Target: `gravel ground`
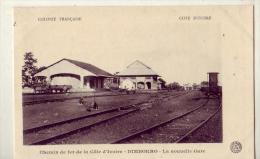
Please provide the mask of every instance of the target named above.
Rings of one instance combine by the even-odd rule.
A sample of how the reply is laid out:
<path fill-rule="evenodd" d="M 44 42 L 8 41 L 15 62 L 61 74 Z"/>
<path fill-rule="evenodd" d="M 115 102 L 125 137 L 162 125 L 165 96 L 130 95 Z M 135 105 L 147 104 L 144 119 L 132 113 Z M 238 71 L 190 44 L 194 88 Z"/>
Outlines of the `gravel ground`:
<path fill-rule="evenodd" d="M 176 116 L 182 114 L 182 113 L 198 106 L 205 102 L 206 99 L 201 99 L 202 96 L 201 92 L 193 91 L 193 92 L 177 98 L 172 97 L 168 95 L 168 98 L 161 96 L 158 98 L 152 98 L 149 104 L 145 104 L 141 106 L 141 111 L 134 113 L 115 119 L 109 121 L 103 124 L 95 126 L 88 130 L 70 136 L 64 139 L 59 139 L 56 143 L 76 144 L 99 143 L 109 143 L 117 139 L 137 131 L 143 130 L 143 129 L 155 124 L 166 120 L 170 117 Z"/>
<path fill-rule="evenodd" d="M 23 94 L 23 100 L 24 106 L 32 105 L 31 103 L 35 102 L 35 104 L 38 103 L 43 103 L 47 101 L 54 101 L 55 103 L 55 100 L 60 102 L 61 101 L 73 99 L 81 97 L 90 97 L 94 95 L 97 96 L 112 96 L 123 95 L 127 95 L 126 92 L 112 91 L 97 91 L 93 92 L 79 92 L 69 93 L 51 94 L 33 94 L 27 95 L 29 94 Z M 136 92 L 140 94 L 145 93 L 155 93 L 168 92 L 165 90 L 155 90 L 157 91 L 151 90 L 149 91 L 145 90 L 139 91 L 139 90 Z M 27 104 L 28 103 L 30 104 Z"/>
<path fill-rule="evenodd" d="M 222 126 L 222 110 L 221 110 L 204 125 L 199 129 L 190 135 L 181 142 L 182 143 L 220 143 L 223 141 Z"/>
<path fill-rule="evenodd" d="M 57 126 L 41 130 L 32 133 L 24 134 L 24 144 L 28 144 L 32 143 L 58 135 L 65 133 L 63 132 L 68 132 L 73 130 L 79 128 L 86 126 L 91 125 L 99 121 L 110 118 L 116 115 L 124 114 L 125 113 L 130 111 L 128 110 L 125 110 L 121 111 L 117 111 L 100 115 L 87 118 L 80 120 L 62 124 Z"/>
<path fill-rule="evenodd" d="M 173 143 L 188 132 L 210 116 L 217 110 L 218 106 L 216 103 L 218 103 L 217 100 L 210 100 L 206 105 L 195 111 L 181 118 L 177 119 L 172 122 L 167 124 L 167 125 L 157 128 L 148 133 L 143 134 L 125 142 L 123 143 Z"/>
<path fill-rule="evenodd" d="M 30 106 L 27 107 L 23 107 L 23 119 L 24 129 L 28 128 L 33 127 L 40 125 L 52 123 L 56 121 L 64 120 L 73 117 L 71 116 L 86 115 L 90 113 L 86 111 L 86 107 L 83 105 L 79 104 L 79 100 L 68 100 L 64 102 L 59 102 L 43 103 Z M 119 96 L 99 97 L 95 98 L 95 100 L 99 107 L 99 111 L 101 111 L 112 108 L 138 103 L 150 99 L 150 95 L 148 94 L 139 94 L 141 95 L 137 95 L 123 96 L 121 97 Z M 88 98 L 86 101 L 89 103 L 93 102 L 94 98 Z"/>
<path fill-rule="evenodd" d="M 86 107 L 80 104 L 79 105 L 79 100 L 69 100 L 62 102 L 58 102 L 44 103 L 32 105 L 27 107 L 23 107 L 23 125 L 24 129 L 25 129 L 41 125 L 48 124 L 62 120 L 65 120 L 72 117 L 80 116 L 89 114 L 93 112 L 90 112 L 86 111 Z M 118 108 L 118 107 L 130 105 L 153 99 L 156 94 L 134 94 L 136 95 L 118 96 L 112 96 L 96 97 L 95 100 L 97 104 L 98 104 L 99 108 L 99 110 L 94 112 L 96 112 L 101 111 L 112 108 Z M 165 92 L 158 95 L 159 96 L 166 96 L 167 94 L 174 95 L 184 93 L 182 92 Z M 93 98 L 88 98 L 86 99 L 87 103 L 92 103 L 94 100 Z"/>
<path fill-rule="evenodd" d="M 65 93 L 57 94 L 32 94 L 28 95 L 24 94 L 23 97 L 23 102 L 29 102 L 45 100 L 59 99 L 63 99 L 67 98 L 68 99 L 78 97 L 87 96 L 91 96 L 95 94 L 92 92 L 79 92 L 77 93 L 71 93 L 63 94 Z M 98 91 L 94 93 L 96 94 L 94 95 L 115 95 L 119 93 L 120 92 L 103 91 Z"/>

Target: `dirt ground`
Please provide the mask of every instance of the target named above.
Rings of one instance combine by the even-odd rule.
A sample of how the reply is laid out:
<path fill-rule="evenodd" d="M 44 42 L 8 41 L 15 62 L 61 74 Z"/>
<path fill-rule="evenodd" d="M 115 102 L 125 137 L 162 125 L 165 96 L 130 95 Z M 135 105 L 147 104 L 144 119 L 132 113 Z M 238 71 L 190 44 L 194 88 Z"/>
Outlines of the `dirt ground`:
<path fill-rule="evenodd" d="M 203 96 L 201 92 L 197 91 L 193 91 L 177 98 L 165 98 L 164 100 L 156 101 L 150 104 L 146 104 L 141 107 L 141 111 L 124 116 L 114 119 L 102 124 L 95 126 L 88 130 L 80 132 L 69 137 L 64 139 L 58 140 L 54 143 L 50 144 L 91 144 L 95 143 L 97 144 L 106 143 L 110 143 L 117 139 L 128 135 L 131 133 L 139 131 L 151 126 L 152 125 L 156 124 L 178 115 L 182 114 L 187 111 L 196 107 L 197 107 L 206 101 Z"/>
<path fill-rule="evenodd" d="M 23 94 L 23 102 L 26 103 L 34 101 L 48 100 L 59 99 L 71 99 L 84 96 L 90 96 L 97 95 L 95 96 L 106 95 L 111 95 L 124 94 L 119 92 L 103 91 L 97 91 L 95 92 L 79 92 L 71 93 L 63 94 L 65 93 L 49 94 Z"/>
<path fill-rule="evenodd" d="M 94 101 L 98 104 L 100 110 L 94 110 L 91 112 L 86 111 L 86 107 L 80 104 L 78 99 L 65 100 L 64 102 L 52 102 L 30 105 L 23 107 L 23 115 L 24 129 L 47 124 L 75 117 L 119 107 L 136 104 L 142 102 L 149 102 L 141 105 L 141 111 L 136 112 L 131 114 L 114 119 L 98 126 L 95 126 L 89 130 L 80 132 L 65 139 L 58 140 L 57 142 L 50 144 L 75 144 L 98 143 L 109 143 L 114 140 L 122 137 L 130 133 L 142 130 L 157 123 L 179 115 L 196 107 L 204 103 L 206 99 L 204 94 L 199 91 L 191 91 L 184 95 L 176 98 L 174 96 L 185 93 L 185 92 L 172 91 L 172 92 L 149 93 L 118 96 L 106 96 L 91 98 L 86 98 L 86 101 L 90 103 Z M 212 131 L 216 129 L 222 130 L 222 121 L 221 112 L 214 116 L 207 124 L 183 141 L 187 143 L 198 142 L 204 143 L 209 142 L 222 142 L 222 131 Z"/>
<path fill-rule="evenodd" d="M 134 94 L 134 95 L 112 96 L 107 96 L 91 98 L 87 98 L 86 101 L 91 104 L 94 100 L 98 105 L 99 109 L 91 112 L 86 111 L 86 106 L 79 104 L 79 99 L 65 100 L 67 101 L 61 102 L 49 102 L 31 105 L 29 105 L 25 107 L 23 107 L 23 119 L 24 129 L 46 124 L 52 123 L 56 121 L 64 120 L 70 118 L 74 116 L 78 116 L 85 115 L 92 113 L 106 110 L 112 108 L 120 107 L 138 103 L 143 101 L 147 101 L 151 99 L 152 97 L 153 99 L 152 94 Z M 174 92 L 170 92 L 170 94 L 174 95 L 179 93 L 181 92 L 176 92 L 172 91 Z"/>
<path fill-rule="evenodd" d="M 218 130 L 222 130 L 223 123 L 222 122 L 222 110 L 221 110 L 213 117 L 202 127 L 193 133 L 181 142 L 182 143 L 220 143 L 224 140 L 223 139 L 222 131 L 215 131 Z"/>

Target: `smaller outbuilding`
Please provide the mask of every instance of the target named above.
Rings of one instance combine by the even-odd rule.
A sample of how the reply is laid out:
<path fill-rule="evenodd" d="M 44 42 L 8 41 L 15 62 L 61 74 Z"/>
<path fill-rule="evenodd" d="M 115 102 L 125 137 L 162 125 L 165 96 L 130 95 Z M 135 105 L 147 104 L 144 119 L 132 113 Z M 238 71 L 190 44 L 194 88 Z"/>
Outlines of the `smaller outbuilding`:
<path fill-rule="evenodd" d="M 185 84 L 183 84 L 184 90 L 193 90 L 193 86 L 189 83 Z"/>
<path fill-rule="evenodd" d="M 125 69 L 117 74 L 117 75 L 119 78 L 119 85 L 121 85 L 122 86 L 125 80 L 130 81 L 132 81 L 135 88 L 135 89 L 146 90 L 156 90 L 161 88 L 161 82 L 159 81 L 158 80 L 159 75 L 148 66 L 146 65 L 142 62 L 138 60 L 135 61 L 126 67 L 126 69 Z"/>

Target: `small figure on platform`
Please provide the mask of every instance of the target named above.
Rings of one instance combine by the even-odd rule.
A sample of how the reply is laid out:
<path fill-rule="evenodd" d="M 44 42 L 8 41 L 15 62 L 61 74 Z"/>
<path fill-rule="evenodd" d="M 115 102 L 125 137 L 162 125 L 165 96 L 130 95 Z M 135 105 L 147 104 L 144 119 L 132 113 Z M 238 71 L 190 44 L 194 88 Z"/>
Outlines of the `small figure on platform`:
<path fill-rule="evenodd" d="M 79 99 L 79 104 L 84 105 L 85 106 L 87 111 L 91 111 L 92 107 L 94 110 L 98 110 L 98 104 L 94 101 L 92 102 L 88 101 L 82 97 Z"/>

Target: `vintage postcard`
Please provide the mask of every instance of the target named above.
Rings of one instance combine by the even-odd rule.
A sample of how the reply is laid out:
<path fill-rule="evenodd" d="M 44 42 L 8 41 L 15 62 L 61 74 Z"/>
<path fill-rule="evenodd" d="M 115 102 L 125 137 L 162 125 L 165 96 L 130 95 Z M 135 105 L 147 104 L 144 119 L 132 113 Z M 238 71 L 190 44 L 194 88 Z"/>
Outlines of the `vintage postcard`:
<path fill-rule="evenodd" d="M 177 158 L 184 159 L 188 158 L 245 159 L 254 159 L 254 153 L 254 9 L 254 5 L 192 6 L 129 6 L 80 6 L 32 7 L 14 7 L 13 14 L 14 57 L 15 119 L 15 145 L 14 155 L 16 159 L 79 158 L 107 159 L 124 158 Z"/>

